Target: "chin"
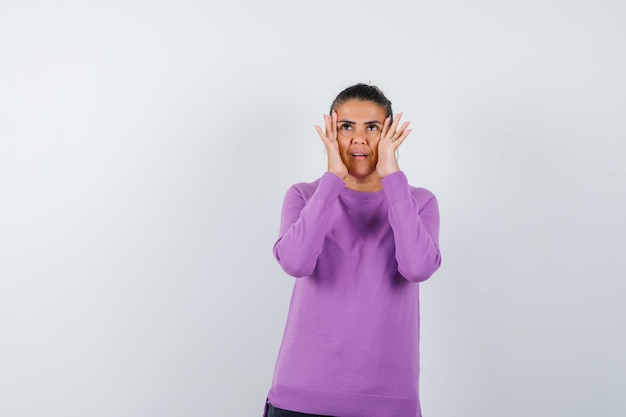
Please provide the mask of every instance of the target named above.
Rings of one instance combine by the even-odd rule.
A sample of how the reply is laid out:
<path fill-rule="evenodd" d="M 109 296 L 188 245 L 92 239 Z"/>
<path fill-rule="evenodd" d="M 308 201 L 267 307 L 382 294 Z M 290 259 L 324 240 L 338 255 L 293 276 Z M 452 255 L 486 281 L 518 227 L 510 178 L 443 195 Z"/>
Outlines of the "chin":
<path fill-rule="evenodd" d="M 349 169 L 349 174 L 355 178 L 363 180 L 368 178 L 376 174 L 376 170 L 370 171 L 350 170 Z"/>

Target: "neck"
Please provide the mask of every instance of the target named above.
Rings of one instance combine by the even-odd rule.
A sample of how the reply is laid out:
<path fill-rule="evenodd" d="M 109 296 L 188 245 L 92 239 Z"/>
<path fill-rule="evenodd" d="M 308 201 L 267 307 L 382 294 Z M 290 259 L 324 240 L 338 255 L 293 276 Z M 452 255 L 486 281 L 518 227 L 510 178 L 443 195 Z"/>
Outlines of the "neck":
<path fill-rule="evenodd" d="M 347 188 L 357 191 L 364 192 L 374 192 L 382 190 L 382 186 L 379 176 L 375 174 L 365 177 L 357 177 L 349 175 L 343 180 Z"/>

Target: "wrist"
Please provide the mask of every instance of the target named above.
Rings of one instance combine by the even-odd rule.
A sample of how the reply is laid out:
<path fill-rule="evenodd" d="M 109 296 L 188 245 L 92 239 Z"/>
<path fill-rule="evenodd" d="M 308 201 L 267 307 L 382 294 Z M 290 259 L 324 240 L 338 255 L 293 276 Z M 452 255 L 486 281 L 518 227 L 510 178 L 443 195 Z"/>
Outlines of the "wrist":
<path fill-rule="evenodd" d="M 391 166 L 380 167 L 377 171 L 378 174 L 381 179 L 396 172 L 400 171 L 399 165 L 395 164 Z"/>
<path fill-rule="evenodd" d="M 328 172 L 335 175 L 341 179 L 344 180 L 347 176 L 347 172 L 334 170 L 329 168 L 327 171 Z"/>

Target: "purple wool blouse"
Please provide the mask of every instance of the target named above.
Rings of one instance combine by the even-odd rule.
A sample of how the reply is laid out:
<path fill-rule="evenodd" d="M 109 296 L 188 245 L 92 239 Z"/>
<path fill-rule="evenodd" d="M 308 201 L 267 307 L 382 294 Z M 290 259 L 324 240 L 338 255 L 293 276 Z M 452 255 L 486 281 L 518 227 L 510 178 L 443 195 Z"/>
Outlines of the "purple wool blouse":
<path fill-rule="evenodd" d="M 315 182 L 296 184 L 287 191 L 283 206 L 279 237 L 274 247 L 274 256 L 285 272 L 296 278 L 286 325 L 276 364 L 268 399 L 275 407 L 304 413 L 346 417 L 421 417 L 418 390 L 419 362 L 419 282 L 426 280 L 439 268 L 441 261 L 438 241 L 439 231 L 439 216 L 437 200 L 429 190 L 410 186 L 404 173 L 399 171 L 382 179 L 382 191 L 360 192 L 346 188 L 340 177 L 328 172 Z"/>

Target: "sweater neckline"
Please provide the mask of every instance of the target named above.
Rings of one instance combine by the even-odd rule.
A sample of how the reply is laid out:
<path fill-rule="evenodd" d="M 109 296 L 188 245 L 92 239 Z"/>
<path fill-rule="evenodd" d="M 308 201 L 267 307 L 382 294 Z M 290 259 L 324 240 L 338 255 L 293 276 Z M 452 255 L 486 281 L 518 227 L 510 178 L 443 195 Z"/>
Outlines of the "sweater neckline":
<path fill-rule="evenodd" d="M 341 194 L 342 197 L 346 197 L 355 200 L 365 201 L 366 200 L 378 200 L 384 198 L 384 192 L 382 189 L 377 191 L 371 192 L 358 191 L 345 187 Z"/>

